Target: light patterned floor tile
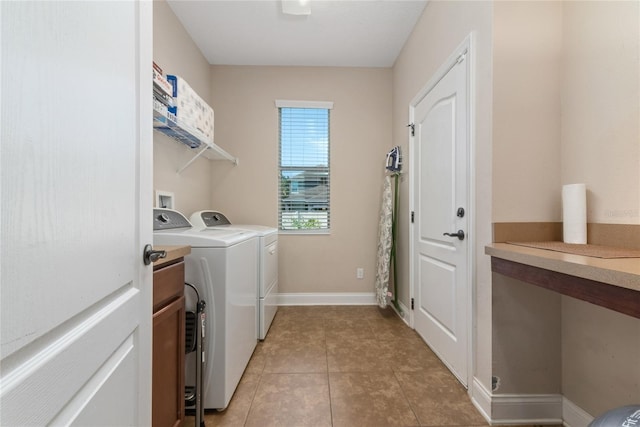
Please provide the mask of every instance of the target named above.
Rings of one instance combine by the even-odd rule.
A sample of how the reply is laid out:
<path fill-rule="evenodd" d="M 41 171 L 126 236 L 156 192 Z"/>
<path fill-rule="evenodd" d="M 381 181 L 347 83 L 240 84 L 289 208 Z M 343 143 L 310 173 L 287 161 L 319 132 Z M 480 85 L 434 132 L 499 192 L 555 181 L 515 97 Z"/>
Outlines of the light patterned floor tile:
<path fill-rule="evenodd" d="M 478 426 L 487 425 L 484 419 L 472 404 L 464 388 L 446 368 L 409 372 L 396 372 L 399 383 L 419 421 L 421 426 Z"/>
<path fill-rule="evenodd" d="M 268 374 L 264 373 L 262 377 L 249 412 L 246 423 L 246 427 L 268 427 L 272 426 L 291 427 L 318 427 L 331 426 L 331 411 L 329 401 L 329 394 L 328 379 L 326 374 Z"/>
<path fill-rule="evenodd" d="M 367 373 L 329 373 L 333 427 L 374 427 L 409 426 L 418 425 L 418 422 L 396 379 L 393 374 L 382 374 L 374 372 Z"/>

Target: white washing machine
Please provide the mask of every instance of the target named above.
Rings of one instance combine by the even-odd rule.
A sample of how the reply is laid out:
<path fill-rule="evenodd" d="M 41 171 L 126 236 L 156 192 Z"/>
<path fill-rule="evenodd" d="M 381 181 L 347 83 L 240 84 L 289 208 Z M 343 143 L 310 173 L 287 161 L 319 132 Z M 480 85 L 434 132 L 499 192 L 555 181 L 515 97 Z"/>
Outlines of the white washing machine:
<path fill-rule="evenodd" d="M 259 271 L 258 300 L 257 339 L 264 340 L 277 311 L 278 279 L 278 232 L 276 228 L 258 225 L 231 224 L 225 215 L 219 212 L 208 210 L 194 212 L 189 219 L 195 228 L 201 227 L 211 229 L 244 230 L 256 232 L 259 237 Z"/>
<path fill-rule="evenodd" d="M 206 320 L 204 346 L 205 352 L 205 364 L 203 372 L 202 400 L 204 409 L 223 409 L 227 407 L 257 344 L 256 336 L 258 257 L 258 238 L 256 233 L 244 230 L 205 229 L 193 226 L 180 212 L 167 209 L 154 209 L 154 245 L 191 245 L 191 253 L 185 257 L 185 281 L 194 285 L 200 294 L 200 298 L 206 302 Z M 192 385 L 189 381 L 195 377 L 195 361 L 187 360 L 185 385 Z M 187 310 L 192 310 L 196 299 L 187 300 Z"/>

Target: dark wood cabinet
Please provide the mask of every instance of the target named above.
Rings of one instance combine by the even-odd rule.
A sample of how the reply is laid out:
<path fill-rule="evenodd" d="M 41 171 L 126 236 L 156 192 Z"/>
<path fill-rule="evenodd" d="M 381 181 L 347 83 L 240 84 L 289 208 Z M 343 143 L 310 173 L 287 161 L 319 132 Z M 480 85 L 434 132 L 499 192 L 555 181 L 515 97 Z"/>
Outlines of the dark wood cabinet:
<path fill-rule="evenodd" d="M 175 260 L 154 266 L 153 283 L 154 288 L 153 297 L 153 347 L 152 398 L 152 423 L 154 427 L 180 427 L 184 418 L 184 365 L 185 343 L 185 309 L 184 286 L 184 262 L 182 257 Z"/>

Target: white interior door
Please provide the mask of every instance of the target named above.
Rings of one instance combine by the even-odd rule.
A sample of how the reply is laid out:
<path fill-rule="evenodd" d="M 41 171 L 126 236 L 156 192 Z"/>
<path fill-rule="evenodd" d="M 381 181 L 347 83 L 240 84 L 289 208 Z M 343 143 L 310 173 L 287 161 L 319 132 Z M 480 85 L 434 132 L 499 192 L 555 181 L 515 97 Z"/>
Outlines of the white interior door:
<path fill-rule="evenodd" d="M 414 222 L 412 234 L 413 261 L 414 326 L 416 330 L 463 384 L 467 386 L 468 360 L 468 335 L 470 312 L 468 234 L 469 214 L 469 149 L 467 80 L 468 68 L 466 54 L 463 52 L 452 58 L 449 64 L 444 66 L 443 73 L 415 105 L 414 115 L 415 133 L 414 145 L 413 192 Z M 450 237 L 443 233 L 455 234 Z"/>
<path fill-rule="evenodd" d="M 2 63 L 1 80 L 1 313 L 0 426 L 41 425 L 151 425 L 151 268 L 142 265 L 143 244 L 152 242 L 151 187 L 151 72 L 152 54 L 151 4 L 146 2 L 82 2 L 55 1 L 49 2 L 0 2 Z"/>

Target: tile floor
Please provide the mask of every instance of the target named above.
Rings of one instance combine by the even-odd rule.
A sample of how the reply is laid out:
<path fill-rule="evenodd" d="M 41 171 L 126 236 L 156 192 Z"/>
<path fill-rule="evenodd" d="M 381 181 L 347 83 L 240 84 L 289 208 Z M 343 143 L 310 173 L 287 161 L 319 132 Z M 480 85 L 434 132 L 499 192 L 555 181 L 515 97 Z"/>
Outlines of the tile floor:
<path fill-rule="evenodd" d="M 208 411 L 205 416 L 206 427 L 223 426 L 267 427 L 272 426 L 302 427 L 451 426 L 488 426 L 486 422 L 471 403 L 466 391 L 414 331 L 405 325 L 390 308 L 381 311 L 377 306 L 299 306 L 280 308 L 266 339 L 258 345 L 228 408 L 223 412 Z M 193 417 L 187 417 L 182 427 L 193 426 Z"/>

